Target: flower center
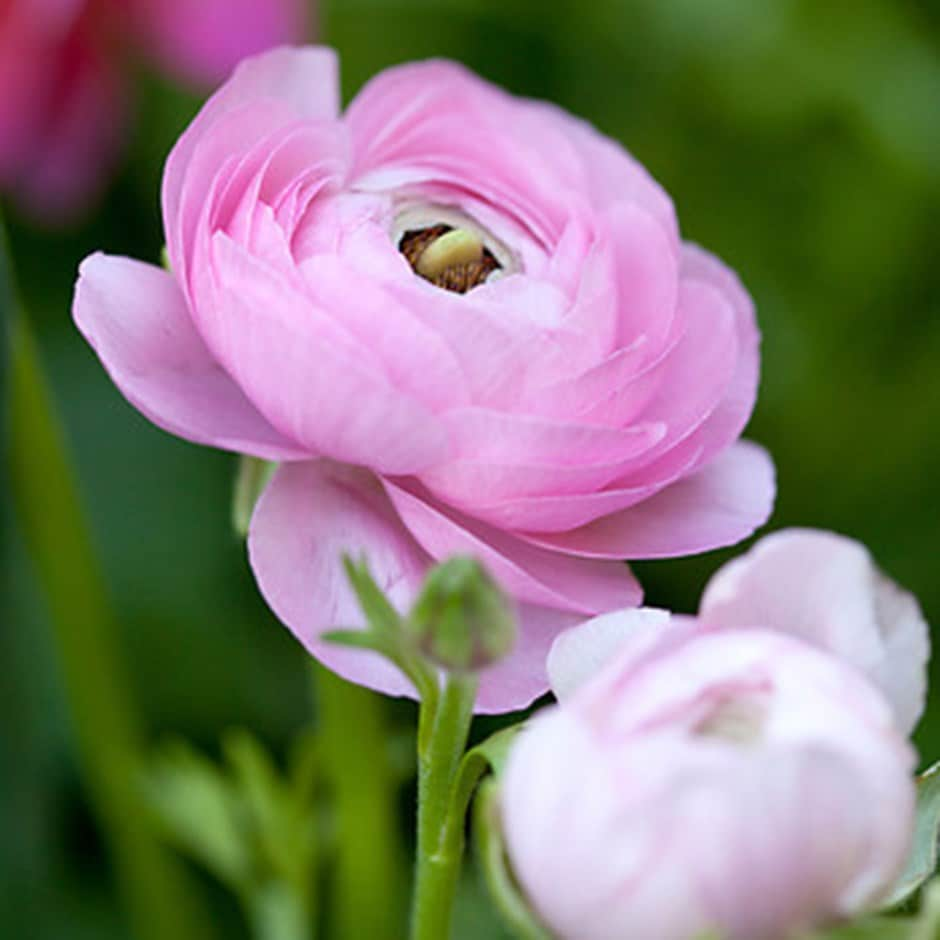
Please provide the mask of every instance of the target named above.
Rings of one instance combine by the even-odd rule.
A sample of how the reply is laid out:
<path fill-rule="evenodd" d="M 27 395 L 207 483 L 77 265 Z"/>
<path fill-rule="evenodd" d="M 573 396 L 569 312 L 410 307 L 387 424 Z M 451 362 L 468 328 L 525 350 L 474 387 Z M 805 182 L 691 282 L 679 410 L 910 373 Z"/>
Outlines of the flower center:
<path fill-rule="evenodd" d="M 502 266 L 477 233 L 467 228 L 454 227 L 440 223 L 426 227 L 410 229 L 404 232 L 397 246 L 416 273 L 436 286 L 451 291 L 462 294 L 483 283 L 496 271 L 502 270 Z"/>
<path fill-rule="evenodd" d="M 712 710 L 699 721 L 693 729 L 693 733 L 703 737 L 716 738 L 743 746 L 756 744 L 760 740 L 767 715 L 767 702 L 764 696 L 757 694 L 731 696 L 718 702 Z"/>

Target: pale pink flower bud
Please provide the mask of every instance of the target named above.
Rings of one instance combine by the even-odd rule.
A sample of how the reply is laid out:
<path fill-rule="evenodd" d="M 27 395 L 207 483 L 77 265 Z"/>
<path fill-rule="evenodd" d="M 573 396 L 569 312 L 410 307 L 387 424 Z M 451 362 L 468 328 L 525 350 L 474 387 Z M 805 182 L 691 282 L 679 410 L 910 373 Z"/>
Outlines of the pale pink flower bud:
<path fill-rule="evenodd" d="M 889 579 L 877 568 L 868 550 L 859 542 L 830 532 L 805 529 L 788 529 L 760 539 L 749 552 L 728 563 L 711 578 L 702 598 L 698 617 L 716 627 L 767 628 L 790 633 L 827 650 L 862 670 L 881 688 L 893 706 L 900 730 L 910 733 L 923 711 L 926 692 L 926 666 L 929 654 L 929 630 L 916 598 Z"/>
<path fill-rule="evenodd" d="M 595 655 L 572 641 L 552 663 L 556 681 L 576 675 L 565 703 L 536 717 L 515 744 L 502 780 L 501 816 L 511 868 L 539 918 L 562 940 L 621 940 L 625 937 L 692 940 L 710 930 L 729 940 L 771 940 L 870 908 L 888 890 L 906 855 L 913 822 L 912 750 L 895 727 L 891 710 L 881 694 L 857 670 L 794 638 L 766 631 L 715 631 L 687 618 L 656 626 L 638 612 L 623 612 L 623 635 L 616 658 L 595 677 L 585 680 L 583 657 Z M 614 631 L 600 630 L 605 643 Z"/>

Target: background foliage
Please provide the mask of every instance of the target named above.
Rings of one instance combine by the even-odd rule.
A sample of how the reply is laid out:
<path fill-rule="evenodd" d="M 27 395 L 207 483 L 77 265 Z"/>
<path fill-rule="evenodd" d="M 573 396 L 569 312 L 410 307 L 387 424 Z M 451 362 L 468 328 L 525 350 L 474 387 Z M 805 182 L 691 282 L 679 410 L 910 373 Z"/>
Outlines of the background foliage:
<path fill-rule="evenodd" d="M 438 55 L 453 57 L 516 92 L 552 99 L 624 142 L 674 195 L 685 236 L 712 248 L 738 269 L 757 300 L 764 337 L 763 391 L 749 434 L 771 448 L 778 464 L 780 496 L 773 524 L 830 527 L 866 541 L 888 573 L 919 594 L 929 620 L 940 625 L 938 561 L 940 452 L 940 267 L 937 263 L 940 216 L 940 7 L 911 0 L 762 0 L 333 0 L 323 12 L 323 36 L 340 51 L 347 98 L 375 71 L 396 61 Z M 96 247 L 156 260 L 161 245 L 158 194 L 161 161 L 199 102 L 142 74 L 139 108 L 122 174 L 92 219 L 68 232 L 41 231 L 14 217 L 9 233 L 21 285 L 61 407 L 93 528 L 122 625 L 122 639 L 152 736 L 179 732 L 217 753 L 220 733 L 239 724 L 255 730 L 278 754 L 310 718 L 307 679 L 301 650 L 261 604 L 228 519 L 233 458 L 185 444 L 156 430 L 122 401 L 71 324 L 68 309 L 77 262 Z M 43 603 L 14 525 L 7 512 L 0 660 L 0 935 L 61 940 L 125 936 L 112 896 L 109 873 L 78 777 Z M 716 553 L 696 559 L 637 565 L 651 602 L 692 611 L 704 580 L 724 556 Z M 493 936 L 479 902 L 463 900 L 461 937 Z M 916 738 L 925 758 L 940 756 L 940 707 L 924 720 Z M 230 937 L 242 929 L 225 897 L 217 894 L 219 918 L 232 918 Z M 388 704 L 403 726 L 413 718 L 408 704 Z"/>

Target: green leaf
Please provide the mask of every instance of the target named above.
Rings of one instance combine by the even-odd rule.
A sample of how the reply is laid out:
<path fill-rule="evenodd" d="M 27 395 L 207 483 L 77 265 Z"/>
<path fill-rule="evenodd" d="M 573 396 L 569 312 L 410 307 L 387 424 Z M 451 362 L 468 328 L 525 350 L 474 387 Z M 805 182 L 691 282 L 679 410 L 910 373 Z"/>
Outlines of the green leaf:
<path fill-rule="evenodd" d="M 938 839 L 940 839 L 940 763 L 936 763 L 917 778 L 917 810 L 912 849 L 905 867 L 884 903 L 884 909 L 896 907 L 911 897 L 914 893 L 937 870 Z"/>
<path fill-rule="evenodd" d="M 474 833 L 478 859 L 492 900 L 512 933 L 522 940 L 551 940 L 551 934 L 540 923 L 525 901 L 509 868 L 498 817 L 497 788 L 494 781 L 488 780 L 479 788 L 474 809 Z"/>
<path fill-rule="evenodd" d="M 150 807 L 172 842 L 203 865 L 230 888 L 240 891 L 249 882 L 252 871 L 252 860 L 242 832 L 242 809 L 239 796 L 234 786 L 214 764 L 183 741 L 175 741 L 164 746 L 153 761 L 144 778 L 144 791 Z"/>
<path fill-rule="evenodd" d="M 298 748 L 292 771 L 285 777 L 259 742 L 245 731 L 227 733 L 222 743 L 227 765 L 218 766 L 182 741 L 165 746 L 153 761 L 143 784 L 151 806 L 172 841 L 235 892 L 258 937 L 302 937 L 308 935 L 314 919 L 317 849 L 315 826 L 317 815 L 313 800 L 313 759 L 309 742 Z"/>

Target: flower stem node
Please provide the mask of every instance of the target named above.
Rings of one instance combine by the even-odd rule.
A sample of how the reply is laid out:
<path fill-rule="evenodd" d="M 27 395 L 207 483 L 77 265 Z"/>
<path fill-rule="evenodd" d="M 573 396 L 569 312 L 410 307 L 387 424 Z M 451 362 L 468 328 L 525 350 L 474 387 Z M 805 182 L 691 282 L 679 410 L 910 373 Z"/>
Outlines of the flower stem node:
<path fill-rule="evenodd" d="M 436 664 L 451 671 L 464 672 L 478 671 L 499 661 L 509 653 L 514 645 L 516 632 L 515 617 L 507 597 L 477 561 L 464 557 L 454 557 L 438 566 L 427 577 L 422 591 L 405 621 L 405 630 L 424 655 Z"/>

